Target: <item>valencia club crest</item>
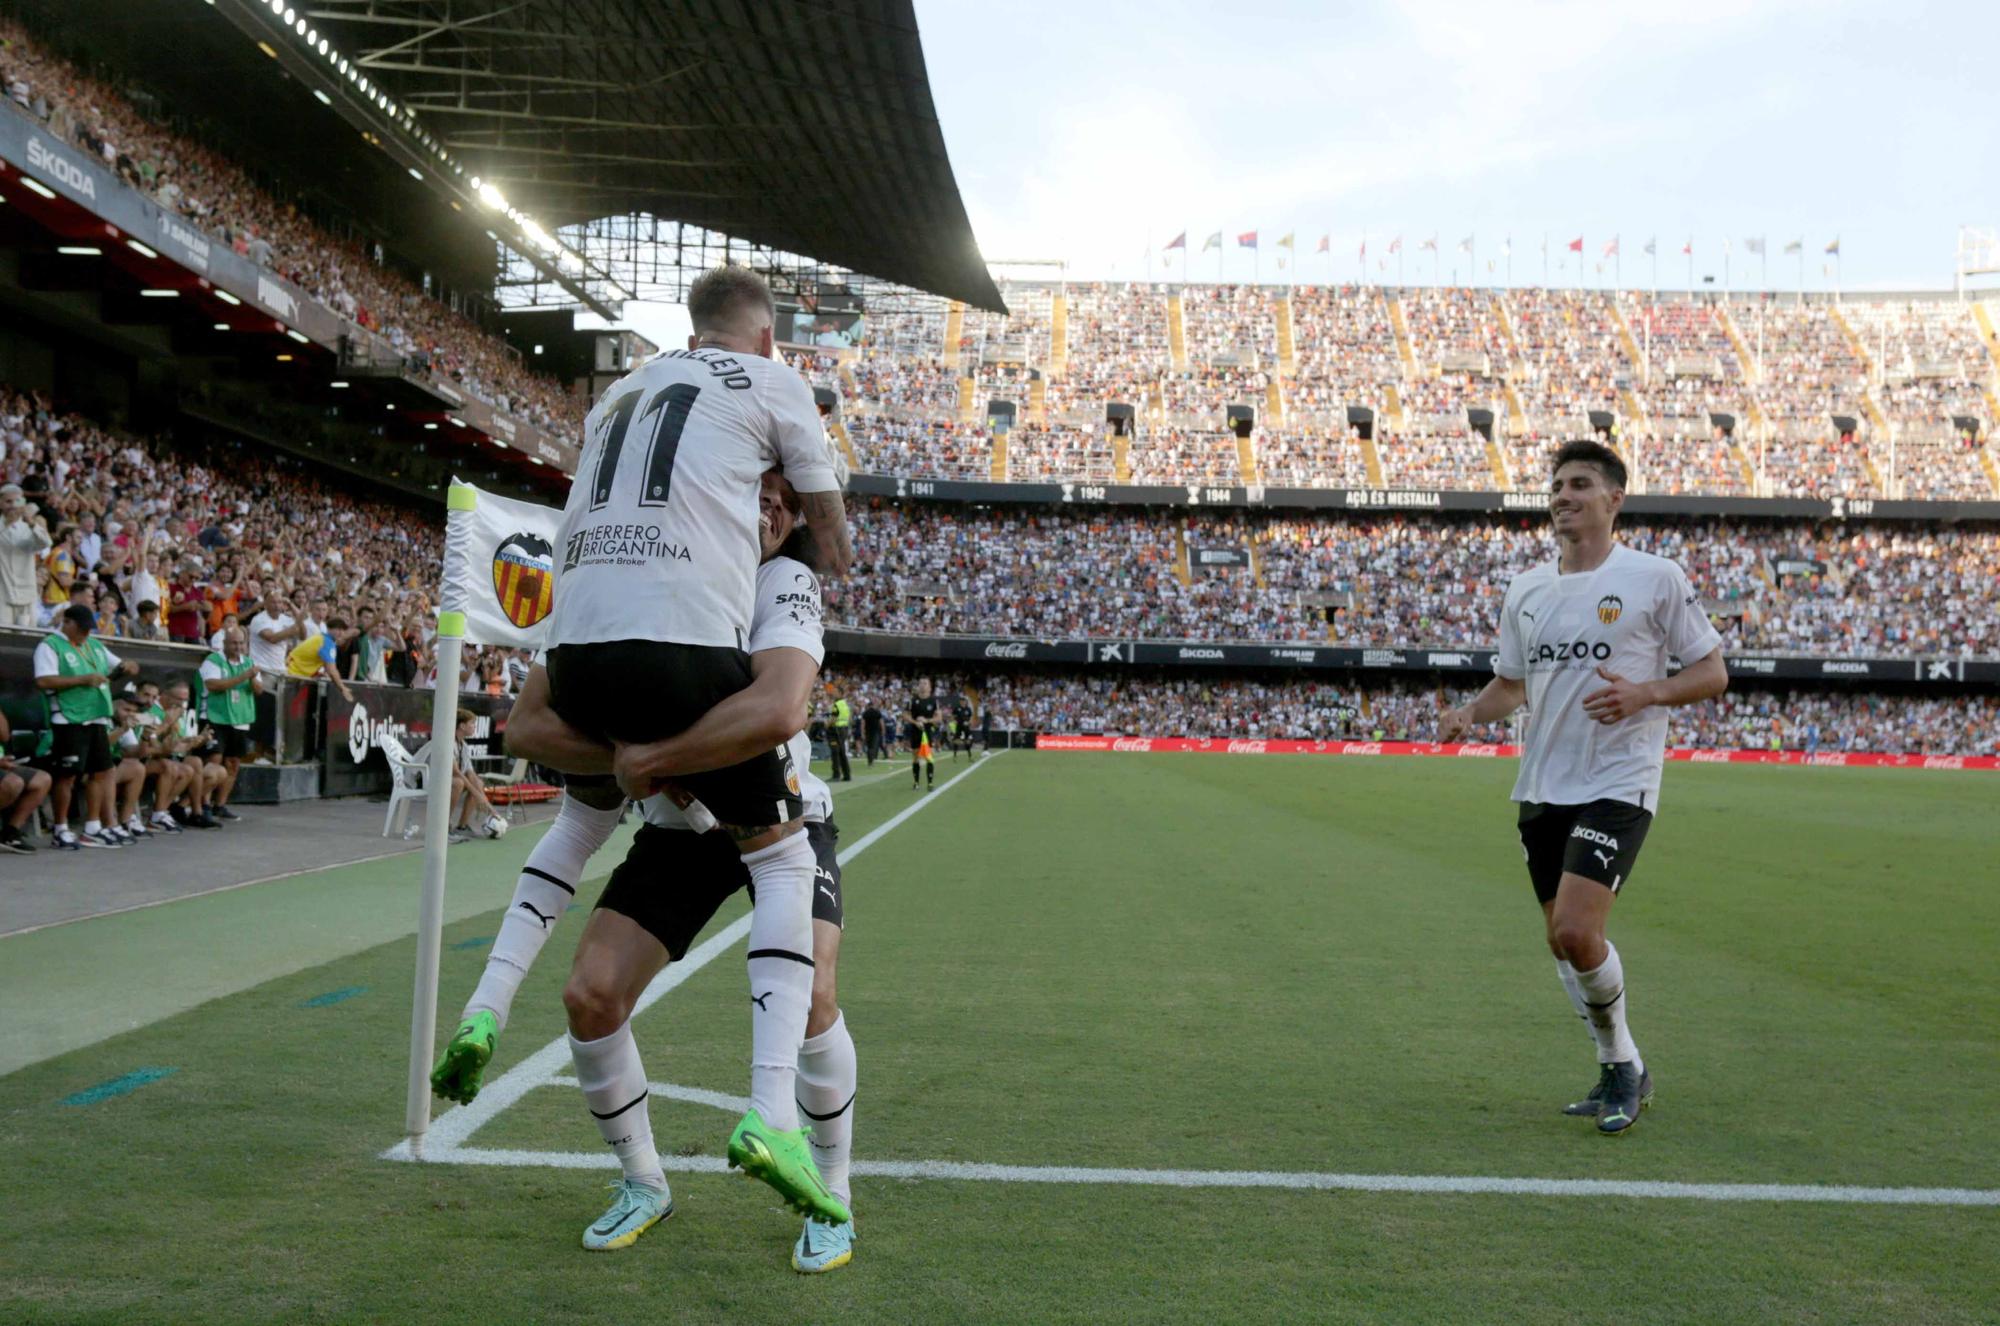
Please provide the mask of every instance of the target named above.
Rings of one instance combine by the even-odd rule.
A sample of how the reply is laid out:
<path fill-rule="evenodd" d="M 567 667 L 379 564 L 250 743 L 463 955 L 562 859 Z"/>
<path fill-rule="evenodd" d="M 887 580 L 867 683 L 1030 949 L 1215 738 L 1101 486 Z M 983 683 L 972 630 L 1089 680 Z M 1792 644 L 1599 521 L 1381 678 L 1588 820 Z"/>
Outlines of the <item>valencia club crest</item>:
<path fill-rule="evenodd" d="M 502 611 L 515 626 L 528 629 L 541 621 L 551 612 L 554 574 L 552 545 L 544 538 L 530 533 L 518 532 L 505 538 L 494 551 L 491 564 L 494 588 Z"/>

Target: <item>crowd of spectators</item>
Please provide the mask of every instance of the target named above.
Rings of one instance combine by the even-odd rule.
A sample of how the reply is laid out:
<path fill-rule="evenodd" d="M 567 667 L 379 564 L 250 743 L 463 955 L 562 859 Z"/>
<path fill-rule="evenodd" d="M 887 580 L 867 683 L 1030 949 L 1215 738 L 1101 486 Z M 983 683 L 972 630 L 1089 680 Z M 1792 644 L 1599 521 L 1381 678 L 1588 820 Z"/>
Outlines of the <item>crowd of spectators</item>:
<path fill-rule="evenodd" d="M 125 92 L 58 57 L 14 21 L 0 18 L 0 84 L 17 107 L 41 121 L 53 136 L 82 150 L 167 211 L 177 214 L 241 256 L 284 277 L 356 325 L 379 335 L 415 365 L 509 414 L 564 437 L 577 436 L 588 402 L 523 366 L 514 350 L 363 250 L 265 189 L 229 159 L 140 109 L 150 99 Z"/>
<path fill-rule="evenodd" d="M 1030 369 L 1042 372 L 1050 422 L 1093 427 L 1113 400 L 1133 404 L 1141 420 L 1184 431 L 1219 427 L 1227 405 L 1245 404 L 1283 431 L 1282 453 L 1258 450 L 1265 481 L 1308 487 L 1341 486 L 1349 407 L 1376 410 L 1379 424 L 1415 440 L 1386 482 L 1486 489 L 1497 477 L 1468 444 L 1468 409 L 1489 409 L 1515 486 L 1552 439 L 1587 433 L 1592 411 L 1611 415 L 1633 461 L 1634 491 L 1661 494 L 1988 499 L 1996 495 L 1983 441 L 1954 432 L 1956 417 L 1993 425 L 1982 386 L 1993 370 L 1969 317 L 1957 304 L 1800 303 L 1777 297 L 1744 297 L 1730 314 L 1712 300 L 1561 290 L 1414 289 L 1399 294 L 1413 359 L 1402 361 L 1385 291 L 1371 287 L 1291 287 L 1295 364 L 1287 371 L 1277 362 L 1278 289 L 1241 285 L 1069 285 L 1066 364 L 1049 361 L 1050 285 L 1004 287 L 1022 306 L 1013 319 L 969 313 L 962 343 L 980 395 L 1031 399 Z M 958 374 L 921 355 L 871 360 L 857 405 L 919 413 L 953 408 Z M 1188 363 L 1177 370 L 1170 360 L 1169 301 L 1180 297 Z M 1147 465 L 1150 482 L 1214 481 L 1214 472 Z M 992 343 L 1010 346 L 1007 358 L 977 358 Z M 1834 418 L 1854 418 L 1857 430 L 1842 436 Z M 1268 388 L 1276 382 L 1282 413 L 1273 415 Z M 1713 415 L 1733 417 L 1734 433 L 1721 431 Z M 1179 453 L 1205 465 L 1207 449 Z M 1316 456 L 1336 467 L 1315 472 Z"/>
<path fill-rule="evenodd" d="M 961 424 L 942 419 L 911 418 L 894 412 L 855 415 L 847 421 L 848 432 L 864 471 L 913 477 L 989 482 L 992 476 L 992 444 L 990 432 L 982 425 Z"/>
<path fill-rule="evenodd" d="M 831 619 L 863 628 L 929 633 L 1317 642 L 1362 647 L 1490 647 L 1501 597 L 1511 578 L 1554 554 L 1544 522 L 1529 518 L 1283 516 L 1209 512 L 1164 516 L 1125 511 L 1028 511 L 876 505 L 855 512 L 857 575 L 829 591 Z M 1821 530 L 1756 521 L 1623 521 L 1621 539 L 1684 565 L 1732 649 L 1890 656 L 2000 654 L 2000 537 L 1989 531 L 1853 524 Z M 1254 555 L 1254 567 L 1202 569 L 1187 557 L 1187 548 L 1238 547 Z"/>
<path fill-rule="evenodd" d="M 1088 671 L 1044 666 L 943 669 L 844 661 L 827 665 L 828 692 L 847 696 L 858 714 L 868 703 L 897 713 L 919 675 L 930 677 L 938 694 L 964 695 L 975 712 L 975 728 L 1196 738 L 1399 741 L 1434 742 L 1440 710 L 1468 700 L 1481 683 L 1474 679 L 1360 683 L 1351 678 L 1320 679 L 1305 673 L 1204 673 L 1154 668 Z M 1860 691 L 1787 691 L 1739 685 L 1720 698 L 1670 711 L 1668 744 L 1675 748 L 1952 755 L 2000 755 L 2000 698 L 1974 695 L 1938 698 Z M 1488 744 L 1519 741 L 1521 718 L 1473 730 L 1467 739 Z"/>
<path fill-rule="evenodd" d="M 1461 426 L 1455 429 L 1425 430 L 1402 434 L 1385 432 L 1378 437 L 1377 448 L 1385 482 L 1392 486 L 1428 488 L 1468 489 L 1493 488 L 1496 481 L 1484 439 Z"/>
<path fill-rule="evenodd" d="M 1111 435 L 1101 426 L 1095 428 L 1058 425 L 1044 427 L 1029 425 L 1015 427 L 1007 437 L 1008 479 L 1027 482 L 1078 481 L 1106 484 L 1113 481 L 1115 456 Z"/>
<path fill-rule="evenodd" d="M 1199 482 L 1222 485 L 1237 485 L 1243 481 L 1237 438 L 1230 432 L 1168 426 L 1148 426 L 1132 442 L 1127 456 L 1134 484 L 1170 484 Z"/>

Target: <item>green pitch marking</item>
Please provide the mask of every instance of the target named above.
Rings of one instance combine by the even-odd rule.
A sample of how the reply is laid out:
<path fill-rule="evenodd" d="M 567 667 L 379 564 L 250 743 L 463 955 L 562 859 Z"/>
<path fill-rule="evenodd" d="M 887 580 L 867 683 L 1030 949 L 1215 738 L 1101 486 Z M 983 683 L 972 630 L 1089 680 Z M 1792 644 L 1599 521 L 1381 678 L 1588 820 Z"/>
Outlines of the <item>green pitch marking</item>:
<path fill-rule="evenodd" d="M 300 1007 L 315 1008 L 325 1007 L 341 1003 L 359 996 L 367 992 L 368 986 L 352 986 L 330 992 L 302 1001 Z"/>
<path fill-rule="evenodd" d="M 68 1096 L 61 1103 L 67 1106 L 85 1106 L 128 1094 L 148 1084 L 170 1076 L 177 1072 L 176 1068 L 147 1067 L 138 1069 Z"/>
<path fill-rule="evenodd" d="M 476 936 L 455 942 L 450 946 L 453 951 L 465 951 L 490 946 L 493 942 L 495 936 Z"/>

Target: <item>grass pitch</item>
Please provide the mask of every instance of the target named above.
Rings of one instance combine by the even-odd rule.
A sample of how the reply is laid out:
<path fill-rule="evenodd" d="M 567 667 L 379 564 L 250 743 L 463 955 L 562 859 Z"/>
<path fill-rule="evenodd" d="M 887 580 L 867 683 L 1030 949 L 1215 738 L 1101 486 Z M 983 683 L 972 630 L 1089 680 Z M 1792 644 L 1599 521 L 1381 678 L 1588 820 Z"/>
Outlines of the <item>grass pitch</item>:
<path fill-rule="evenodd" d="M 1019 1165 L 2000 1189 L 2000 974 L 1992 776 L 1927 772 L 1696 766 L 1670 768 L 1662 812 L 1612 923 L 1630 978 L 1633 1028 L 1659 1083 L 1659 1101 L 1629 1138 L 1606 1139 L 1556 1110 L 1594 1080 L 1594 1055 L 1554 976 L 1512 828 L 1509 761 L 1007 753 L 873 845 L 847 869 L 843 1002 L 861 1057 L 857 1157 Z M 0 1078 L 8 1199 L 0 1209 L 0 1318 L 9 1321 L 861 1321 L 1990 1322 L 2000 1318 L 2000 1208 L 856 1179 L 861 1239 L 851 1268 L 809 1280 L 786 1269 L 796 1226 L 759 1187 L 713 1175 L 672 1175 L 680 1212 L 629 1251 L 602 1257 L 576 1247 L 612 1171 L 397 1164 L 377 1158 L 399 1136 L 412 943 L 408 938 L 277 979 Z M 652 1079 L 736 1095 L 747 1085 L 742 965 L 734 950 L 666 996 L 635 1023 Z M 541 1087 L 493 1119 L 468 1144 L 579 1154 L 604 1150 L 573 1090 Z M 488 1081 L 561 1034 L 559 988 L 582 914 L 574 914 L 525 986 Z M 720 1156 L 729 1114 L 655 1096 L 654 1127 L 663 1153 Z M 197 907 L 147 911 L 159 970 L 231 961 L 203 944 Z M 447 928 L 443 1022 L 472 988 L 497 911 Z M 849 845 L 913 800 L 902 774 L 842 792 L 839 819 Z M 506 893 L 527 835 L 454 849 L 454 885 Z M 29 969 L 100 921 L 0 942 L 0 966 Z M 127 958 L 101 973 L 146 1024 L 148 965 Z M 282 914 L 294 880 L 235 894 Z M 139 1069 L 174 1069 L 123 1094 L 88 1094 Z M 61 1009 L 23 1004 L 10 1018 L 61 1018 Z M 590 902 L 614 858 L 607 852 L 579 899 Z"/>

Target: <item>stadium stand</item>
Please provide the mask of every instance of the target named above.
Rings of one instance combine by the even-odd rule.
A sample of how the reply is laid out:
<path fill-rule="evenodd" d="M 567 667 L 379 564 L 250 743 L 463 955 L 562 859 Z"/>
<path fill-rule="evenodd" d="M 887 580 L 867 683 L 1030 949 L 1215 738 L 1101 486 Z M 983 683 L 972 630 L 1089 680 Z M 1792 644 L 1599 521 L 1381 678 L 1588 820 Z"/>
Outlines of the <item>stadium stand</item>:
<path fill-rule="evenodd" d="M 16 23 L 0 19 L 0 81 L 13 103 L 44 122 L 53 135 L 90 153 L 156 202 L 201 227 L 233 251 L 279 273 L 360 326 L 381 333 L 397 350 L 494 407 L 553 431 L 574 435 L 589 403 L 520 365 L 517 353 L 364 252 L 320 227 L 293 206 L 262 189 L 233 162 L 148 117 L 118 89 L 51 55 Z"/>
<path fill-rule="evenodd" d="M 1127 473 L 1078 465 L 1072 440 L 1025 439 L 1030 462 L 1007 467 L 1008 479 L 1091 478 L 1159 484 L 1257 481 L 1306 489 L 1372 484 L 1477 491 L 1531 486 L 1552 441 L 1608 429 L 1630 463 L 1636 494 L 1994 500 L 1992 366 L 1967 307 L 1945 299 L 1834 302 L 1765 295 L 1737 300 L 1592 291 L 1419 289 L 1393 295 L 1376 288 L 1091 283 L 1060 288 L 1067 305 L 1067 352 L 1061 366 L 1052 361 L 1052 284 L 1006 284 L 1011 318 L 962 310 L 953 368 L 938 341 L 938 314 L 898 310 L 878 321 L 847 393 L 849 409 L 942 420 L 962 419 L 960 378 L 969 375 L 976 403 L 1013 398 L 1025 413 L 1040 390 L 1046 424 L 1100 430 L 1109 402 L 1132 404 L 1138 420 Z M 927 459 L 921 436 L 863 458 L 871 472 L 922 478 L 973 474 L 953 433 L 928 438 L 951 454 Z M 1247 474 L 1217 433 L 1229 405 L 1251 406 L 1259 421 Z M 1280 363 L 1277 327 L 1289 316 L 1293 362 Z M 1474 429 L 1468 410 L 1492 411 L 1491 429 Z M 1364 411 L 1371 437 L 1352 426 L 1351 410 Z"/>

